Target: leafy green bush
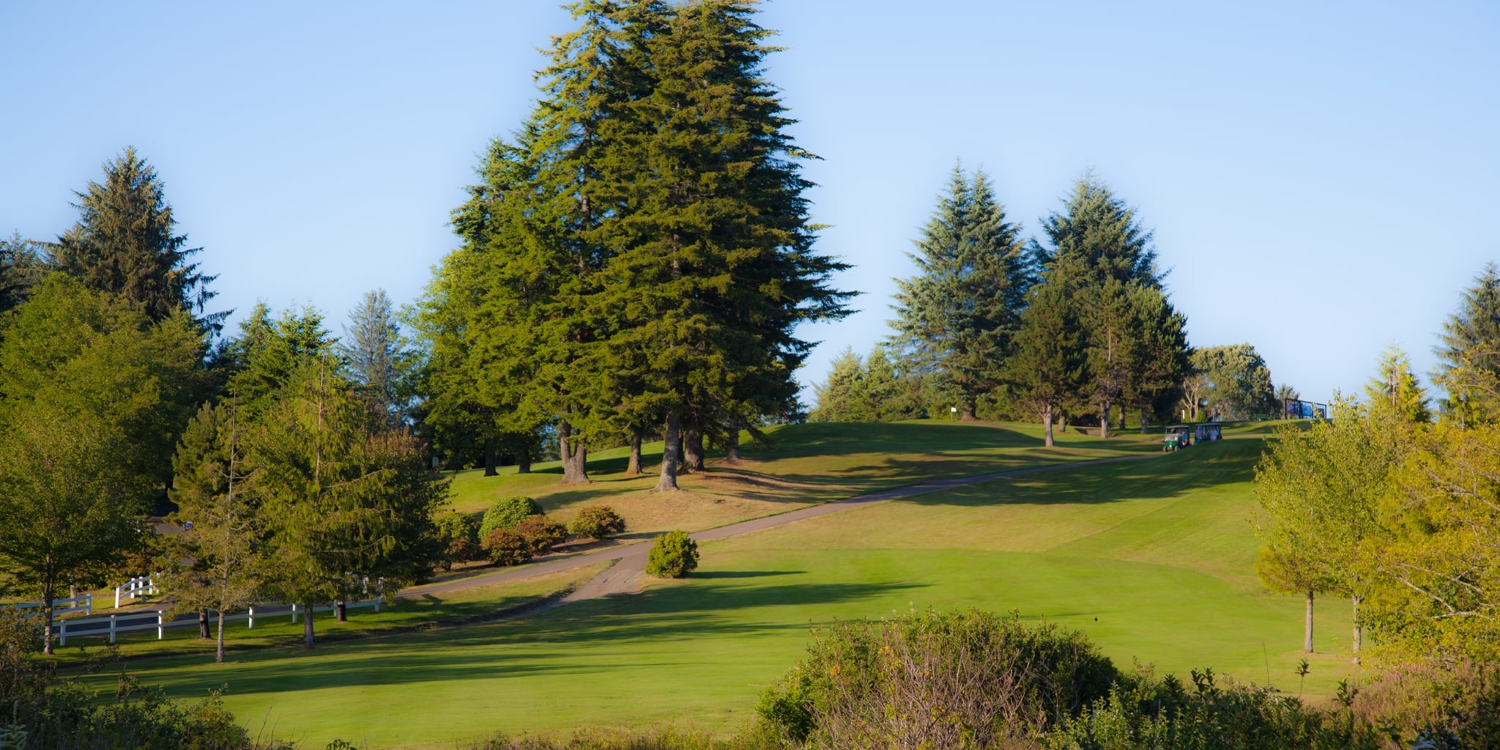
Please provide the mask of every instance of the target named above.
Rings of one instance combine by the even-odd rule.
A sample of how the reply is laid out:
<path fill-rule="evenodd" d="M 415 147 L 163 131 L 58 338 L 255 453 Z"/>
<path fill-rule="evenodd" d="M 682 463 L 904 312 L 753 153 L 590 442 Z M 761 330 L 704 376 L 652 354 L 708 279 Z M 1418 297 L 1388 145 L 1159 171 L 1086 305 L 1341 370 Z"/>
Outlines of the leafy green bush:
<path fill-rule="evenodd" d="M 599 540 L 624 532 L 627 524 L 610 506 L 601 505 L 583 507 L 568 526 L 569 532 L 574 536 Z"/>
<path fill-rule="evenodd" d="M 482 559 L 484 554 L 480 544 L 479 528 L 468 514 L 457 512 L 450 512 L 436 520 L 436 531 L 440 544 L 442 565 L 445 570 L 451 569 L 454 564 Z"/>
<path fill-rule="evenodd" d="M 533 555 L 544 554 L 557 544 L 567 539 L 567 530 L 565 526 L 544 515 L 536 515 L 528 518 L 516 525 L 513 530 L 518 534 L 529 544 Z"/>
<path fill-rule="evenodd" d="M 512 528 L 529 517 L 542 514 L 542 509 L 531 497 L 515 496 L 498 499 L 484 514 L 478 534 L 480 539 L 487 539 L 494 530 Z"/>
<path fill-rule="evenodd" d="M 764 695 L 756 711 L 763 722 L 777 728 L 789 742 L 829 748 L 914 747 L 1010 747 L 1030 739 L 1107 695 L 1118 672 L 1082 633 L 1060 631 L 1054 626 L 1027 627 L 1017 617 L 1003 618 L 975 610 L 950 613 L 914 613 L 878 623 L 866 621 L 839 622 L 819 633 L 803 659 Z"/>
<path fill-rule="evenodd" d="M 648 556 L 646 571 L 649 575 L 660 578 L 680 578 L 697 567 L 698 559 L 697 544 L 683 531 L 678 530 L 656 537 Z"/>
<path fill-rule="evenodd" d="M 1461 662 L 1439 665 L 1409 665 L 1390 670 L 1363 688 L 1347 702 L 1353 719 L 1361 725 L 1385 729 L 1382 747 L 1392 749 L 1419 746 L 1424 742 L 1435 748 L 1500 748 L 1500 665 Z"/>

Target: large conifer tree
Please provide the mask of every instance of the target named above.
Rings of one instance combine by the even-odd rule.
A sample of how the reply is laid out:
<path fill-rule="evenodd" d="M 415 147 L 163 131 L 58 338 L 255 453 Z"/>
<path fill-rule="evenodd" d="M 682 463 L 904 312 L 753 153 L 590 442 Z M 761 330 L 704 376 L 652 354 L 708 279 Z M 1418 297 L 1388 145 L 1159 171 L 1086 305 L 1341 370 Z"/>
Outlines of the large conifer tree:
<path fill-rule="evenodd" d="M 1053 425 L 1056 409 L 1074 398 L 1085 377 L 1087 359 L 1073 298 L 1071 283 L 1063 269 L 1054 269 L 1031 291 L 1029 303 L 1022 315 L 1014 354 L 1006 363 L 1006 378 L 1018 401 L 1032 407 L 1044 424 L 1044 443 L 1048 448 L 1054 445 Z"/>
<path fill-rule="evenodd" d="M 1463 425 L 1488 418 L 1482 404 L 1491 398 L 1494 384 L 1500 381 L 1500 269 L 1493 263 L 1487 263 L 1470 288 L 1463 293 L 1459 309 L 1445 321 L 1439 344 L 1435 349 L 1439 362 L 1433 379 L 1448 392 L 1442 404 L 1445 417 Z"/>
<path fill-rule="evenodd" d="M 202 274 L 197 264 L 187 260 L 202 249 L 187 247 L 187 235 L 175 233 L 176 223 L 157 173 L 132 147 L 104 165 L 104 183 L 89 182 L 84 191 L 75 193 L 80 217 L 78 223 L 59 238 L 54 254 L 58 268 L 82 281 L 88 287 L 119 296 L 157 321 L 180 309 L 198 316 L 206 325 L 217 329 L 227 313 L 204 314 L 207 302 L 216 295 L 206 287 L 217 277 Z"/>
<path fill-rule="evenodd" d="M 962 410 L 962 419 L 973 420 L 977 400 L 1001 383 L 1005 359 L 1009 356 L 1033 272 L 1020 239 L 1018 225 L 1007 221 L 1003 206 L 996 201 L 987 176 L 979 170 L 971 180 L 955 165 L 947 190 L 917 243 L 918 253 L 909 254 L 921 273 L 909 280 L 898 280 L 896 342 L 927 369 L 936 372 Z"/>

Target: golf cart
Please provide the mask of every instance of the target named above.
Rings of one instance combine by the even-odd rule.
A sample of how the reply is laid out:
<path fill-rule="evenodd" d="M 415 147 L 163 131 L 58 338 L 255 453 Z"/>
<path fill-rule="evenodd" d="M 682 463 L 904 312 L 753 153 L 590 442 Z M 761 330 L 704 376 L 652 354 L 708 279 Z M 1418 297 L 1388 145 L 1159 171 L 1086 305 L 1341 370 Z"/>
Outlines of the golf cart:
<path fill-rule="evenodd" d="M 1164 436 L 1163 451 L 1168 452 L 1175 451 L 1190 445 L 1190 428 L 1186 425 L 1175 425 L 1166 427 Z"/>
<path fill-rule="evenodd" d="M 1221 432 L 1221 425 L 1214 423 L 1197 425 L 1194 440 L 1195 444 L 1211 441 L 1217 441 L 1222 439 Z"/>

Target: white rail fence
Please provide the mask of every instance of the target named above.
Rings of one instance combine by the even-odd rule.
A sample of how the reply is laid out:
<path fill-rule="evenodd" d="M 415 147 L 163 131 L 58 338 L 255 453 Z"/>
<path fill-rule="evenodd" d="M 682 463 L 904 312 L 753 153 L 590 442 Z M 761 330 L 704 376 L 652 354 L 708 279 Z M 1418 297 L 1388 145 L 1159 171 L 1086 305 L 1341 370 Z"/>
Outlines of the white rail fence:
<path fill-rule="evenodd" d="M 106 617 L 57 620 L 55 626 L 60 645 L 66 645 L 68 638 L 107 636 L 110 643 L 114 643 L 118 635 L 155 630 L 160 641 L 168 630 L 199 626 L 197 614 L 187 614 L 168 619 L 166 609 L 128 614 L 112 614 Z M 299 615 L 310 616 L 306 608 L 293 603 L 292 605 L 262 605 L 250 607 L 245 612 L 225 613 L 225 623 L 244 620 L 252 630 L 258 617 L 263 621 L 272 617 L 290 615 L 292 623 L 296 623 Z M 378 594 L 374 599 L 345 603 L 345 609 L 372 607 L 377 614 L 382 606 L 383 594 Z M 337 606 L 331 603 L 326 605 L 317 605 L 312 608 L 313 613 L 331 611 Z M 216 621 L 217 612 L 209 611 L 210 621 Z"/>
<path fill-rule="evenodd" d="M 126 583 L 115 587 L 115 609 L 120 608 L 123 595 L 133 601 L 139 597 L 158 594 L 154 576 L 141 576 L 131 579 Z"/>
<path fill-rule="evenodd" d="M 54 600 L 53 616 L 58 616 L 80 612 L 92 615 L 93 611 L 93 600 L 91 594 L 84 594 L 70 598 Z M 8 606 L 22 612 L 24 618 L 42 614 L 43 602 L 26 602 Z M 35 612 L 25 612 L 30 609 L 35 609 Z"/>

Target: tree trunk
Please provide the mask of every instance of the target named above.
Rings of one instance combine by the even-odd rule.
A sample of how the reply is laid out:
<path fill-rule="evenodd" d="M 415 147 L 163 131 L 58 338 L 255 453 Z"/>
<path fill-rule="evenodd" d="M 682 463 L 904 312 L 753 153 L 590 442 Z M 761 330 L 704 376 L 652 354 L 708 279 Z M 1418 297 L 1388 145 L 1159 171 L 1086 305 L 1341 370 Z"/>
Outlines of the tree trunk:
<path fill-rule="evenodd" d="M 1118 425 L 1118 430 L 1121 434 L 1128 429 L 1127 420 L 1127 409 L 1126 404 L 1122 402 L 1119 404 L 1120 412 L 1120 417 Z"/>
<path fill-rule="evenodd" d="M 571 425 L 565 420 L 560 420 L 559 433 L 560 449 L 564 472 L 563 484 L 586 484 L 590 482 L 586 472 L 586 449 L 581 445 L 573 445 L 574 441 L 570 439 L 573 435 Z"/>
<path fill-rule="evenodd" d="M 960 405 L 960 421 L 967 422 L 976 421 L 975 408 L 973 404 L 966 401 Z"/>
<path fill-rule="evenodd" d="M 335 613 L 337 622 L 347 622 L 347 610 L 346 601 L 340 600 L 335 603 Z"/>
<path fill-rule="evenodd" d="M 1066 413 L 1060 415 L 1059 420 L 1059 433 L 1066 433 L 1067 429 L 1067 423 L 1068 419 Z"/>
<path fill-rule="evenodd" d="M 641 453 L 642 439 L 641 430 L 633 428 L 630 432 L 630 453 L 627 467 L 625 472 L 627 476 L 638 476 L 642 474 L 641 463 Z"/>
<path fill-rule="evenodd" d="M 1109 433 L 1111 405 L 1107 400 L 1103 405 L 1101 412 L 1101 424 L 1100 439 L 1109 439 Z"/>
<path fill-rule="evenodd" d="M 225 621 L 225 615 L 222 609 L 217 612 L 216 655 L 216 663 L 224 663 L 225 657 L 225 635 L 224 631 Z"/>
<path fill-rule="evenodd" d="M 737 422 L 732 421 L 728 426 L 728 436 L 726 448 L 725 462 L 730 464 L 737 463 L 741 460 L 739 434 L 740 428 Z"/>
<path fill-rule="evenodd" d="M 208 640 L 211 636 L 209 629 L 209 619 L 207 609 L 199 609 L 198 614 L 199 636 L 200 640 Z"/>
<path fill-rule="evenodd" d="M 689 468 L 696 471 L 704 471 L 704 447 L 702 433 L 697 430 L 687 430 L 683 439 L 683 447 L 684 461 Z"/>
<path fill-rule="evenodd" d="M 666 419 L 664 433 L 664 446 L 659 483 L 654 491 L 671 492 L 679 491 L 677 480 L 677 471 L 681 447 L 680 442 L 678 415 L 674 412 L 669 412 Z"/>
<path fill-rule="evenodd" d="M 1314 653 L 1314 592 L 1309 590 L 1306 595 L 1305 631 L 1304 644 L 1304 651 L 1307 653 Z"/>
<path fill-rule="evenodd" d="M 517 470 L 517 474 L 527 474 L 531 473 L 531 466 L 532 458 L 529 446 L 524 446 L 516 452 Z"/>
<path fill-rule="evenodd" d="M 313 606 L 310 604 L 303 604 L 304 612 L 304 639 L 302 648 L 306 650 L 314 649 L 314 639 Z"/>
<path fill-rule="evenodd" d="M 1353 612 L 1353 628 L 1351 649 L 1353 653 L 1353 663 L 1358 666 L 1361 662 L 1360 654 L 1362 643 L 1362 624 L 1360 620 L 1360 616 L 1359 609 L 1362 602 L 1362 597 L 1355 595 L 1351 597 Z"/>
<path fill-rule="evenodd" d="M 1148 412 L 1147 407 L 1143 405 L 1140 408 L 1140 414 L 1141 418 L 1140 423 L 1140 434 L 1147 434 L 1147 423 L 1148 421 L 1147 416 Z"/>
<path fill-rule="evenodd" d="M 1044 434 L 1044 445 L 1047 447 L 1054 447 L 1054 442 L 1052 408 L 1052 404 L 1046 404 L 1043 408 Z"/>
<path fill-rule="evenodd" d="M 497 459 L 496 452 L 493 446 L 487 444 L 484 448 L 484 472 L 483 476 L 490 477 L 499 475 L 496 469 L 497 463 Z"/>
<path fill-rule="evenodd" d="M 44 622 L 44 646 L 43 651 L 46 656 L 54 654 L 52 641 L 54 630 L 53 602 L 55 597 L 54 588 L 51 584 L 44 584 L 41 589 L 41 593 Z"/>

